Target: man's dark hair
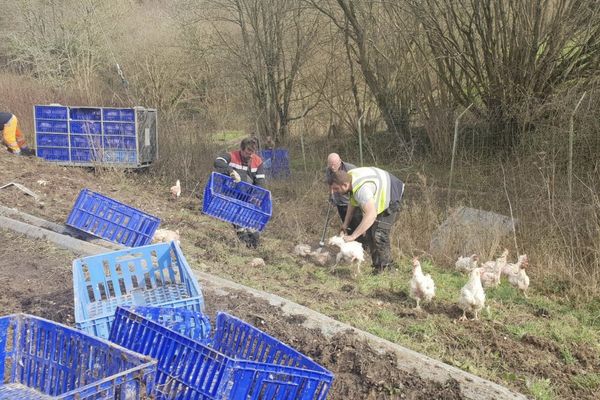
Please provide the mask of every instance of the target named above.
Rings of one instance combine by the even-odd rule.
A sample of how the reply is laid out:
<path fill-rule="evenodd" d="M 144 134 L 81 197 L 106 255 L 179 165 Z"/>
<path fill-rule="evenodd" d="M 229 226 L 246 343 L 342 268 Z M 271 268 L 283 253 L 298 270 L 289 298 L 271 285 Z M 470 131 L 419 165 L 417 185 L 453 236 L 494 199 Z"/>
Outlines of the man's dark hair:
<path fill-rule="evenodd" d="M 250 137 L 243 139 L 241 143 L 241 148 L 242 150 L 249 149 L 253 151 L 257 151 L 258 144 L 256 139 L 251 137 Z"/>
<path fill-rule="evenodd" d="M 330 185 L 335 184 L 340 185 L 348 183 L 352 182 L 351 181 L 351 177 L 348 173 L 348 172 L 341 170 L 339 170 L 333 173 L 332 173 L 328 179 L 328 184 Z"/>

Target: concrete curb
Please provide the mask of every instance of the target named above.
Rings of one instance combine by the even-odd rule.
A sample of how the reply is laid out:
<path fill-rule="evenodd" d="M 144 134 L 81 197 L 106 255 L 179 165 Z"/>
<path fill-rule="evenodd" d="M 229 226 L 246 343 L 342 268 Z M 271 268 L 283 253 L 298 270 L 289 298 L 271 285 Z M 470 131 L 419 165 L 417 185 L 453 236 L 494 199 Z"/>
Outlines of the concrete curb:
<path fill-rule="evenodd" d="M 452 378 L 459 382 L 463 394 L 466 398 L 474 400 L 519 399 L 528 399 L 524 395 L 512 392 L 507 388 L 424 355 L 338 321 L 298 304 L 276 295 L 251 288 L 222 278 L 198 271 L 193 272 L 204 287 L 212 290 L 218 295 L 226 296 L 233 291 L 241 291 L 252 295 L 280 308 L 286 315 L 304 315 L 306 319 L 302 325 L 308 328 L 321 330 L 324 335 L 329 338 L 338 333 L 346 332 L 350 330 L 366 340 L 373 349 L 382 353 L 391 353 L 396 355 L 399 368 L 408 372 L 413 372 L 426 379 L 442 383 Z"/>

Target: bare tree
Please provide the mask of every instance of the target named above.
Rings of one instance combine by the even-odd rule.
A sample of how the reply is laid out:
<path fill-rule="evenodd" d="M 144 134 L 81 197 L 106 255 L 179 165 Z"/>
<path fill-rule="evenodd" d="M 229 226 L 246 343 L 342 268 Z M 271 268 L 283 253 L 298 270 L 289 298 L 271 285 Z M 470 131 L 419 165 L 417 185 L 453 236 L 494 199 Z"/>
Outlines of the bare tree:
<path fill-rule="evenodd" d="M 563 87 L 582 83 L 597 74 L 600 66 L 600 9 L 596 0 L 492 0 L 488 1 L 470 0 L 416 0 L 411 2 L 411 8 L 424 30 L 429 45 L 425 52 L 431 55 L 432 64 L 455 100 L 465 107 L 474 102 L 474 112 L 485 117 L 500 146 L 511 146 L 519 142 L 521 136 L 528 128 L 524 118 L 519 117 Z"/>
<path fill-rule="evenodd" d="M 330 18 L 349 40 L 349 50 L 353 61 L 357 63 L 385 122 L 389 131 L 395 133 L 402 144 L 406 145 L 411 142 L 410 123 L 410 112 L 413 105 L 413 92 L 411 76 L 415 72 L 413 62 L 406 49 L 406 32 L 407 20 L 401 23 L 396 19 L 403 18 L 403 13 L 397 10 L 401 3 L 377 1 L 338 0 L 322 1 L 312 0 L 311 4 Z"/>
<path fill-rule="evenodd" d="M 281 140 L 287 135 L 289 122 L 302 116 L 302 114 L 294 115 L 292 106 L 296 95 L 294 88 L 301 69 L 310 56 L 318 28 L 318 13 L 313 13 L 298 0 L 206 0 L 202 10 L 195 8 L 198 16 L 195 21 L 213 21 L 212 29 L 217 41 L 215 44 L 222 47 L 228 53 L 230 62 L 238 66 L 238 70 L 249 89 L 257 120 L 256 124 L 261 134 L 270 134 L 277 140 Z M 306 109 L 299 112 L 305 113 Z"/>

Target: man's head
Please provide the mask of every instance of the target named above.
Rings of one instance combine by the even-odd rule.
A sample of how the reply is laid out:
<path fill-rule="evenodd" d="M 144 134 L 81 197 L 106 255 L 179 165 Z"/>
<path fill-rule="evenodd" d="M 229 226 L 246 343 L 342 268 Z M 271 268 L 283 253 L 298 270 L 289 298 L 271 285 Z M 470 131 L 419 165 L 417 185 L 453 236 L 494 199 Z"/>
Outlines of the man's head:
<path fill-rule="evenodd" d="M 328 155 L 327 160 L 327 168 L 333 172 L 335 172 L 339 170 L 342 164 L 342 161 L 340 156 L 336 153 L 332 153 Z"/>
<path fill-rule="evenodd" d="M 347 172 L 342 170 L 338 170 L 332 174 L 328 182 L 332 191 L 332 192 L 340 194 L 345 194 L 351 191 L 351 176 Z"/>
<path fill-rule="evenodd" d="M 246 161 L 254 154 L 256 153 L 257 147 L 257 143 L 256 139 L 250 137 L 242 140 L 241 145 L 241 154 L 242 158 Z"/>

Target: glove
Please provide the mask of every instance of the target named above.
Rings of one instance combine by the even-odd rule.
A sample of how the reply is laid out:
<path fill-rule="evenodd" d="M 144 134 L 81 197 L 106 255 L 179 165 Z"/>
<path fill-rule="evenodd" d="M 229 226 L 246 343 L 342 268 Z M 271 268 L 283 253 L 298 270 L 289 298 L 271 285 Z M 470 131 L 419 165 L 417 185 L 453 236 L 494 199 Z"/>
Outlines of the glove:
<path fill-rule="evenodd" d="M 229 175 L 234 181 L 234 182 L 239 183 L 241 181 L 241 177 L 240 176 L 237 172 L 238 171 L 233 170 Z"/>

